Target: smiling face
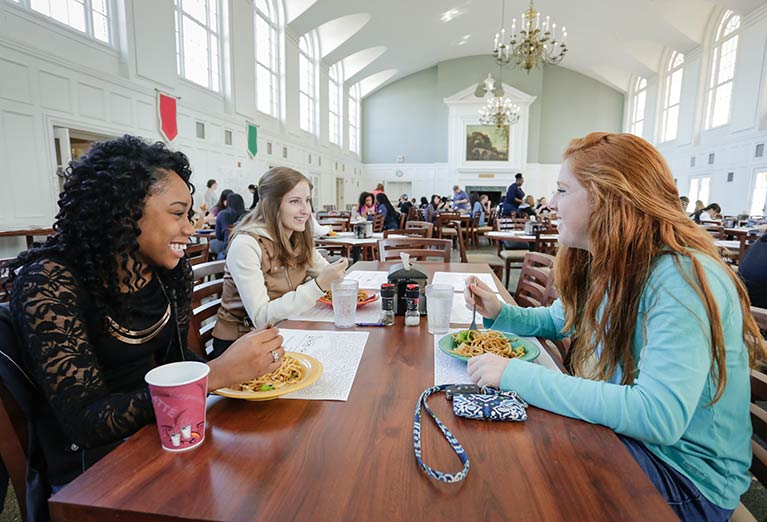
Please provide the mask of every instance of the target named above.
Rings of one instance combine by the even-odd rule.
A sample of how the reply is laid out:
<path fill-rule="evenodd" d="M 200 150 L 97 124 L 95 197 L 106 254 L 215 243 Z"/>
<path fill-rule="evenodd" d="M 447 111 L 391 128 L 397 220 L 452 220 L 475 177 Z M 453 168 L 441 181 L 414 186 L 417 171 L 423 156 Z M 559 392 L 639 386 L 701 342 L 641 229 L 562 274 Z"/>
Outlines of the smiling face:
<path fill-rule="evenodd" d="M 173 269 L 184 255 L 189 238 L 194 232 L 194 228 L 188 218 L 188 213 L 192 203 L 190 190 L 183 180 L 174 171 L 166 171 L 165 177 L 154 187 L 154 191 L 146 198 L 142 217 L 137 221 L 141 232 L 138 239 L 140 261 L 144 264 L 169 269 Z"/>
<path fill-rule="evenodd" d="M 288 233 L 297 232 L 304 232 L 307 220 L 310 219 L 311 211 L 311 192 L 309 184 L 305 181 L 300 181 L 296 186 L 284 195 L 280 204 L 279 215 L 280 226 Z"/>
<path fill-rule="evenodd" d="M 588 192 L 571 171 L 568 160 L 561 167 L 557 182 L 557 189 L 549 204 L 549 208 L 557 213 L 558 223 L 559 243 L 564 246 L 589 250 L 589 223 L 592 207 Z"/>

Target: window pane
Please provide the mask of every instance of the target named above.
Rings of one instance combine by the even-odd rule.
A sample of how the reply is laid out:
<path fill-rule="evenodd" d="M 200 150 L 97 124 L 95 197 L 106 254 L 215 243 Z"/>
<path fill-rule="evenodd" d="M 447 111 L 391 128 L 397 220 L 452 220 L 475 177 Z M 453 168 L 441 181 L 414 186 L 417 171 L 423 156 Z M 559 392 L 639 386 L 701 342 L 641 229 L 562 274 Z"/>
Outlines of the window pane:
<path fill-rule="evenodd" d="M 270 17 L 271 17 L 271 9 L 268 2 L 265 0 L 256 0 L 256 8 L 262 12 L 265 16 Z"/>
<path fill-rule="evenodd" d="M 692 212 L 695 207 L 695 203 L 699 198 L 699 178 L 693 178 L 690 182 L 689 198 L 690 200 L 688 207 L 688 212 Z"/>
<path fill-rule="evenodd" d="M 219 57 L 218 38 L 212 33 L 210 37 L 211 55 L 211 84 L 210 89 L 216 92 L 220 91 Z"/>
<path fill-rule="evenodd" d="M 209 16 L 208 25 L 209 23 L 209 29 L 217 34 L 219 32 L 218 21 L 218 0 L 208 0 Z"/>
<path fill-rule="evenodd" d="M 672 140 L 676 138 L 678 122 L 678 116 L 679 106 L 677 105 L 667 109 L 666 114 L 666 119 L 664 131 L 664 141 Z"/>
<path fill-rule="evenodd" d="M 107 4 L 106 0 L 91 0 L 91 4 L 92 10 L 104 15 L 107 15 Z"/>
<path fill-rule="evenodd" d="M 182 0 L 182 7 L 185 14 L 192 17 L 200 23 L 205 25 L 207 21 L 206 12 L 206 4 L 205 0 Z"/>
<path fill-rule="evenodd" d="M 183 42 L 181 41 L 181 37 L 179 29 L 179 22 L 178 13 L 176 13 L 174 20 L 176 36 L 176 45 L 177 67 L 177 71 L 178 75 L 183 75 L 182 64 L 182 60 L 181 58 L 182 54 Z"/>
<path fill-rule="evenodd" d="M 184 16 L 183 20 L 184 56 L 184 72 L 187 79 L 205 87 L 210 87 L 209 83 L 208 68 L 208 50 L 207 31 L 201 26 L 188 17 Z"/>
<path fill-rule="evenodd" d="M 703 204 L 708 204 L 709 200 L 710 177 L 705 177 L 701 178 L 700 191 L 698 200 L 699 199 L 705 203 Z"/>
<path fill-rule="evenodd" d="M 94 37 L 104 42 L 109 43 L 109 32 L 108 21 L 106 17 L 95 12 L 93 14 L 93 23 Z"/>
<path fill-rule="evenodd" d="M 732 81 L 725 84 L 718 87 L 714 92 L 714 98 L 712 122 L 711 123 L 713 128 L 728 123 L 729 119 L 731 97 Z"/>
<path fill-rule="evenodd" d="M 299 100 L 299 111 L 300 125 L 303 130 L 310 131 L 308 116 L 309 106 L 307 97 L 304 93 L 300 93 Z"/>
<path fill-rule="evenodd" d="M 644 119 L 645 109 L 646 91 L 642 91 L 637 94 L 636 100 L 636 104 L 635 119 L 640 120 Z"/>
<path fill-rule="evenodd" d="M 258 62 L 268 67 L 271 67 L 270 51 L 271 43 L 270 38 L 271 28 L 267 22 L 260 16 L 256 16 L 256 57 Z"/>
<path fill-rule="evenodd" d="M 68 3 L 69 21 L 60 20 L 74 28 L 83 32 L 86 32 L 85 13 L 85 9 L 84 4 L 75 0 L 69 0 Z M 64 3 L 60 0 L 59 3 Z"/>
<path fill-rule="evenodd" d="M 682 70 L 680 69 L 671 74 L 669 85 L 668 101 L 668 105 L 675 105 L 679 103 L 680 99 L 682 83 Z"/>
<path fill-rule="evenodd" d="M 735 63 L 738 39 L 737 35 L 722 43 L 721 52 L 721 56 L 717 79 L 717 83 L 723 83 L 733 78 L 734 74 Z"/>
<path fill-rule="evenodd" d="M 259 65 L 257 67 L 257 104 L 258 110 L 267 114 L 272 114 L 271 104 L 272 106 L 271 95 L 271 76 L 268 70 L 266 70 L 263 66 Z"/>

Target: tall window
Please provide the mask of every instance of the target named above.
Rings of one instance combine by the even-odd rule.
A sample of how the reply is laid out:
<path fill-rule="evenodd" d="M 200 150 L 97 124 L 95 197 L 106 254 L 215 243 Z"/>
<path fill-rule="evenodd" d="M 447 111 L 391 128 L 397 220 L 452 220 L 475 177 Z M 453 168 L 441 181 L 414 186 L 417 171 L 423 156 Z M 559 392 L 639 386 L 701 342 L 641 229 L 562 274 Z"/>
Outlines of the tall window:
<path fill-rule="evenodd" d="M 12 0 L 17 4 L 42 14 L 98 40 L 108 44 L 112 42 L 110 23 L 112 6 L 110 0 Z"/>
<path fill-rule="evenodd" d="M 316 82 L 317 68 L 314 41 L 311 35 L 308 34 L 301 37 L 299 41 L 299 111 L 300 127 L 304 130 L 311 133 L 316 133 L 316 119 L 317 105 Z"/>
<path fill-rule="evenodd" d="M 640 137 L 643 135 L 645 114 L 645 107 L 647 87 L 647 80 L 641 77 L 637 77 L 632 87 L 631 94 L 631 115 L 630 132 Z"/>
<path fill-rule="evenodd" d="M 723 17 L 717 30 L 712 57 L 711 74 L 707 99 L 706 128 L 713 128 L 729 123 L 732 95 L 732 89 L 739 36 L 738 32 L 740 27 L 740 17 L 728 10 Z"/>
<path fill-rule="evenodd" d="M 750 213 L 752 215 L 767 215 L 767 171 L 756 172 L 756 179 L 755 177 L 752 203 Z"/>
<path fill-rule="evenodd" d="M 277 13 L 270 0 L 256 0 L 255 30 L 256 46 L 256 97 L 258 110 L 274 117 L 279 117 L 279 79 L 280 73 L 279 68 L 280 58 L 278 53 L 279 31 L 279 23 Z"/>
<path fill-rule="evenodd" d="M 682 81 L 684 58 L 683 54 L 674 51 L 669 61 L 666 73 L 664 89 L 664 96 L 662 116 L 661 142 L 669 141 L 675 139 L 677 135 L 679 110 L 679 106 L 681 94 Z"/>
<path fill-rule="evenodd" d="M 361 100 L 359 83 L 358 83 L 350 87 L 349 92 L 348 128 L 349 148 L 352 152 L 359 154 L 359 138 L 360 106 Z"/>
<path fill-rule="evenodd" d="M 220 11 L 219 0 L 174 0 L 176 11 L 176 18 L 175 22 L 177 45 L 177 68 L 179 76 L 215 92 L 220 92 Z"/>
<path fill-rule="evenodd" d="M 343 100 L 342 96 L 343 92 L 342 88 L 343 82 L 343 65 L 339 62 L 330 67 L 329 75 L 329 138 L 330 142 L 338 145 L 342 145 L 342 112 Z"/>
<path fill-rule="evenodd" d="M 695 177 L 690 180 L 690 188 L 688 196 L 690 201 L 687 209 L 690 213 L 694 210 L 696 201 L 700 200 L 706 205 L 709 199 L 710 187 L 710 177 L 706 176 L 707 177 Z"/>

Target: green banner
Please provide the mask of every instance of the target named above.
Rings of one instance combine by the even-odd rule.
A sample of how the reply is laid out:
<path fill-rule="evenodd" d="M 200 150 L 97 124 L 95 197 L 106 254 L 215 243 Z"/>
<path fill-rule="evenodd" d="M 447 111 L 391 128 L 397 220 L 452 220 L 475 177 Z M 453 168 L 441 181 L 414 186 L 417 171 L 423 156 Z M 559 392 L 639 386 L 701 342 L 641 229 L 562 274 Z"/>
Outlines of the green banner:
<path fill-rule="evenodd" d="M 253 124 L 247 123 L 247 145 L 248 151 L 251 157 L 255 157 L 257 153 L 257 126 Z"/>

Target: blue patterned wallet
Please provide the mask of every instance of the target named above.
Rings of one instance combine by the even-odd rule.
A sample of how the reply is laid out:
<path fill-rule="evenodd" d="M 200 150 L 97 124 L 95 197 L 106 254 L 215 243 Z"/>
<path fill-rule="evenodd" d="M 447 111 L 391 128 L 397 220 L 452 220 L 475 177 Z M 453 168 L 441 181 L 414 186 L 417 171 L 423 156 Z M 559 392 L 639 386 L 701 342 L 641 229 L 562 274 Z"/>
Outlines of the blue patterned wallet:
<path fill-rule="evenodd" d="M 480 420 L 501 421 L 523 421 L 527 419 L 526 409 L 528 405 L 516 392 L 503 392 L 490 388 L 485 388 L 483 394 L 457 394 L 453 396 L 453 410 L 456 415 L 467 418 Z"/>

